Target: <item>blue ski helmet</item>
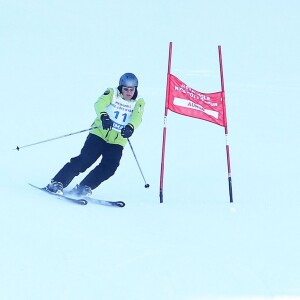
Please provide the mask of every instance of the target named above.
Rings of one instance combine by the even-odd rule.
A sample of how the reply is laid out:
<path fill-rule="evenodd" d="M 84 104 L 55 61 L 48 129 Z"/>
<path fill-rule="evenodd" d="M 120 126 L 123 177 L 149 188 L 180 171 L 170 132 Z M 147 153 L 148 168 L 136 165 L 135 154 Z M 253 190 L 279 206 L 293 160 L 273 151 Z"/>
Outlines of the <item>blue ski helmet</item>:
<path fill-rule="evenodd" d="M 133 86 L 137 87 L 138 85 L 138 80 L 136 76 L 132 73 L 126 73 L 122 75 L 119 81 L 119 86 Z"/>

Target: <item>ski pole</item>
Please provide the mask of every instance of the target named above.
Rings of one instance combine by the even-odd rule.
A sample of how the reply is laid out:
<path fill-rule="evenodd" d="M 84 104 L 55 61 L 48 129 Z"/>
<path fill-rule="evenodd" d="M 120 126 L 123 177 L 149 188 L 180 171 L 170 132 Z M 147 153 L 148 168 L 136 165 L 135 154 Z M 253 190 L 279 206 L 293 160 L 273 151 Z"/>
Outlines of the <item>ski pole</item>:
<path fill-rule="evenodd" d="M 135 158 L 137 164 L 139 168 L 141 174 L 145 183 L 145 187 L 144 185 L 145 188 L 149 188 L 150 186 L 146 181 L 140 166 L 134 151 L 131 143 L 128 137 L 128 141 L 133 154 Z"/>
<path fill-rule="evenodd" d="M 18 151 L 22 148 L 28 147 L 43 143 L 51 141 L 58 139 L 67 137 L 73 135 L 88 131 L 99 127 L 90 127 L 92 128 L 82 130 L 77 132 L 67 134 L 57 137 L 41 141 L 26 145 L 22 146 L 18 146 L 14 149 L 12 150 L 18 150 Z"/>

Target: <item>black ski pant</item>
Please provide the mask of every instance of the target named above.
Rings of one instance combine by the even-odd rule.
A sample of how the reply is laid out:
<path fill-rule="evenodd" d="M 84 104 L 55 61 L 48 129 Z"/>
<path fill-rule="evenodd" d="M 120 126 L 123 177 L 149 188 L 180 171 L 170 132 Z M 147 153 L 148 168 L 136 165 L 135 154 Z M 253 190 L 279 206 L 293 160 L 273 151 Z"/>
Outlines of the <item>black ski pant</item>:
<path fill-rule="evenodd" d="M 82 185 L 86 185 L 93 189 L 94 189 L 98 186 L 104 181 L 111 177 L 115 172 L 119 166 L 122 155 L 123 150 L 123 146 L 115 144 L 110 144 L 106 142 L 98 136 L 93 134 L 89 134 L 81 151 L 79 156 L 71 158 L 69 162 L 57 173 L 53 179 L 54 180 L 62 183 L 64 187 L 68 186 L 75 176 L 77 176 L 85 171 L 101 156 L 102 156 L 100 163 L 79 183 Z"/>

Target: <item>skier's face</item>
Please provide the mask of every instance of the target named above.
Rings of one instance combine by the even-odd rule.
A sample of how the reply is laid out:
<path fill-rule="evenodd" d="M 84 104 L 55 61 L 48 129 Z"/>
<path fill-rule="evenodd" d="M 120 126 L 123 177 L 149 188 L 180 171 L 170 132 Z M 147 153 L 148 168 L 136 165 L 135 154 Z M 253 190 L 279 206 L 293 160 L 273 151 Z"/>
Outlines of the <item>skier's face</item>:
<path fill-rule="evenodd" d="M 135 92 L 135 87 L 130 87 L 124 86 L 126 87 L 122 87 L 122 93 L 125 100 L 130 100 L 133 96 Z"/>

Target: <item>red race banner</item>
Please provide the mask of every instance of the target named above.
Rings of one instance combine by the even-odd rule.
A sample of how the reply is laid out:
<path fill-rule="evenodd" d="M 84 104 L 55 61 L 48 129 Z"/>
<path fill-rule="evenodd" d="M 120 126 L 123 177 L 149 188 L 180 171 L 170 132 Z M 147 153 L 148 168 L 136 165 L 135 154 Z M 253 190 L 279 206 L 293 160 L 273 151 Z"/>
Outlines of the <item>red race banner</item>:
<path fill-rule="evenodd" d="M 214 123 L 221 126 L 226 126 L 226 119 L 224 115 L 223 102 L 223 92 L 207 93 L 202 93 L 195 90 L 191 88 L 181 81 L 178 78 L 171 74 L 169 74 L 168 79 L 168 91 L 167 108 L 176 113 L 187 116 L 200 119 Z"/>

